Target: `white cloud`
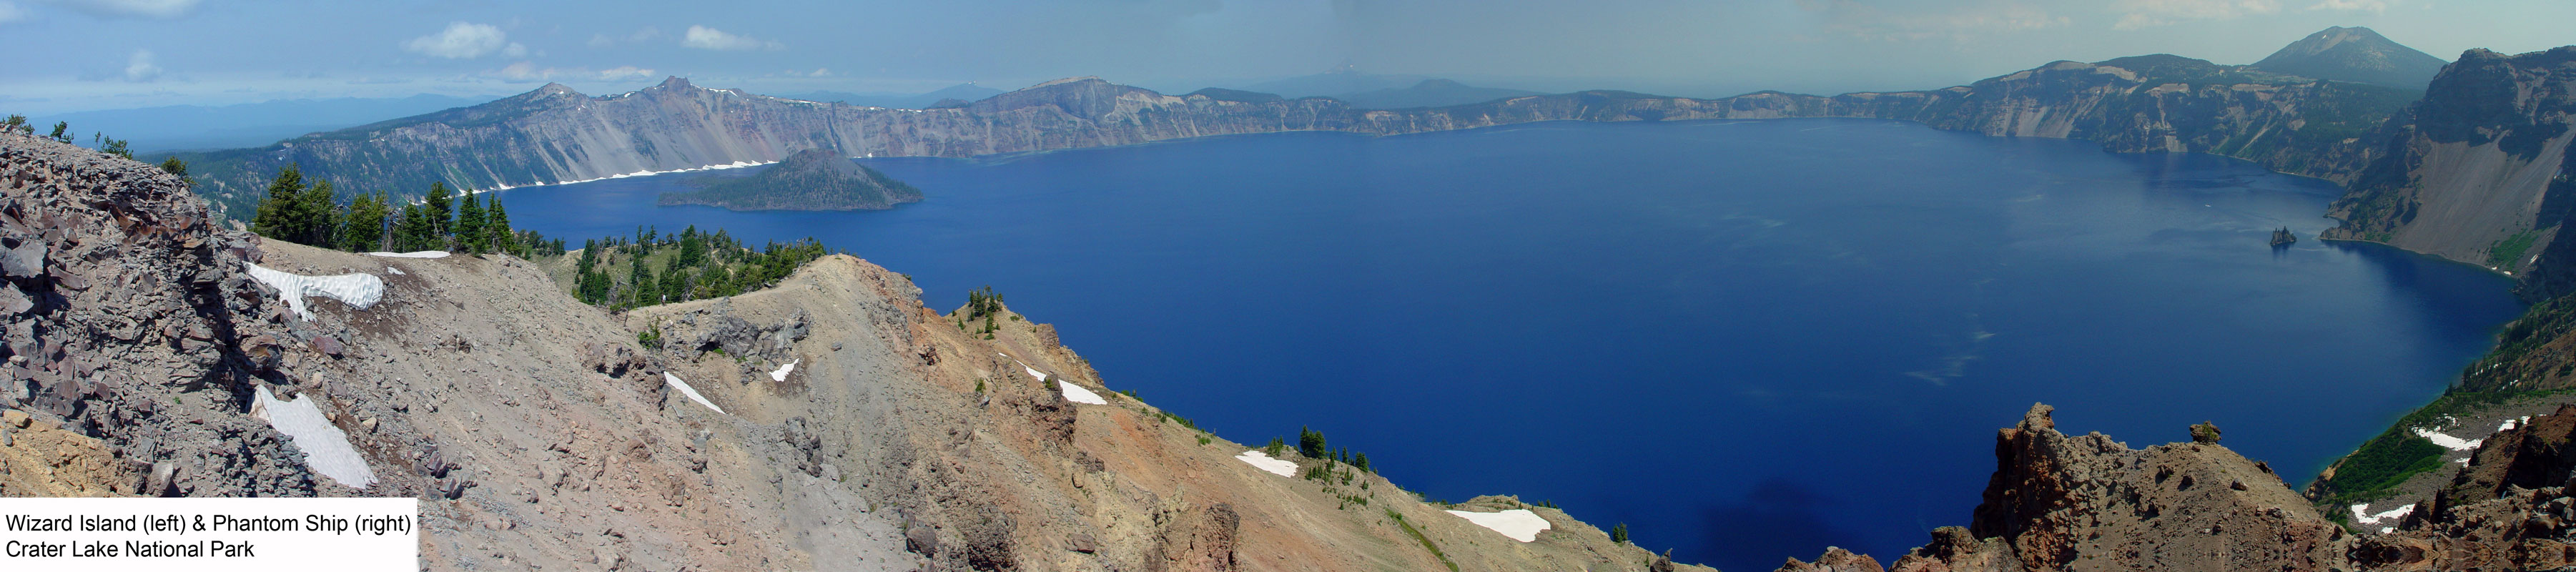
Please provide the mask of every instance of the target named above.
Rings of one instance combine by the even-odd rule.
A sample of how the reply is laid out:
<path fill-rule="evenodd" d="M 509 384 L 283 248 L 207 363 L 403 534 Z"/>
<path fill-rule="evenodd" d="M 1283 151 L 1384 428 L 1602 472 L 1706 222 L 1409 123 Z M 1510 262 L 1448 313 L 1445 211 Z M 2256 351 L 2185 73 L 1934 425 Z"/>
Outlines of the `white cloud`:
<path fill-rule="evenodd" d="M 2044 29 L 2068 25 L 2070 19 L 2018 0 L 1995 0 L 1941 4 L 1939 10 L 1928 12 L 1892 10 L 1852 0 L 1799 0 L 1799 8 L 1824 15 L 1827 29 L 1855 38 L 1879 41 L 1899 41 L 1945 39 L 1964 43 L 1999 33 Z"/>
<path fill-rule="evenodd" d="M 649 79 L 656 74 L 655 69 L 645 68 L 639 68 L 635 66 L 620 66 L 620 67 L 603 70 L 598 73 L 598 79 L 605 81 L 610 81 L 632 79 Z"/>
<path fill-rule="evenodd" d="M 832 74 L 828 68 L 818 68 L 807 75 L 810 77 L 830 77 Z"/>
<path fill-rule="evenodd" d="M 624 66 L 597 71 L 581 67 L 558 68 L 554 67 L 539 67 L 531 62 L 521 61 L 484 75 L 512 82 L 527 82 L 569 80 L 587 80 L 610 81 L 648 79 L 658 74 L 655 69 Z"/>
<path fill-rule="evenodd" d="M 505 34 L 500 28 L 486 24 L 478 24 L 458 21 L 453 23 L 439 33 L 412 39 L 402 45 L 406 51 L 436 57 L 455 59 L 476 58 L 496 53 L 502 53 L 509 57 L 517 57 L 526 53 L 525 47 L 515 43 L 508 42 Z"/>
<path fill-rule="evenodd" d="M 2278 0 L 2119 0 L 2114 4 L 2122 14 L 2113 28 L 2124 30 L 2173 24 L 2185 20 L 2224 20 L 2248 15 L 2276 13 L 2280 8 Z"/>
<path fill-rule="evenodd" d="M 2383 13 L 2388 7 L 2388 2 L 2381 0 L 2323 0 L 2307 8 L 2307 10 L 2342 10 L 2365 11 L 2376 13 Z"/>
<path fill-rule="evenodd" d="M 20 8 L 12 2 L 4 1 L 0 1 L 0 24 L 10 23 L 24 20 L 27 18 L 24 10 Z"/>
<path fill-rule="evenodd" d="M 784 44 L 774 41 L 764 41 L 749 37 L 727 33 L 716 29 L 697 25 L 693 25 L 687 30 L 681 43 L 685 47 L 714 50 L 750 50 L 757 49 L 780 50 L 785 48 Z"/>
<path fill-rule="evenodd" d="M 200 0 L 42 0 L 50 3 L 63 6 L 98 16 L 108 17 L 175 18 L 186 14 L 198 4 Z"/>
<path fill-rule="evenodd" d="M 605 48 L 625 44 L 638 44 L 664 38 L 664 33 L 656 27 L 646 26 L 622 37 L 613 36 L 603 33 L 595 33 L 592 38 L 588 41 L 588 45 L 595 48 Z"/>
<path fill-rule="evenodd" d="M 150 82 L 159 78 L 164 70 L 155 64 L 155 55 L 149 50 L 137 49 L 130 55 L 128 65 L 124 70 L 125 80 L 131 82 Z"/>

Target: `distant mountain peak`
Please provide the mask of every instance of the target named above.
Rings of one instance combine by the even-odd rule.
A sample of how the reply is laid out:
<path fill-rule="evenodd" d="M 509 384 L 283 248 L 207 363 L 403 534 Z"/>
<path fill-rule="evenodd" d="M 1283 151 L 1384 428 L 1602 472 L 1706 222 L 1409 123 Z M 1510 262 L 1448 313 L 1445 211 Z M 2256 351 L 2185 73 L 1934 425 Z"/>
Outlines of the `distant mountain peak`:
<path fill-rule="evenodd" d="M 700 89 L 688 79 L 680 76 L 667 76 L 664 80 L 652 86 L 639 90 L 638 93 L 654 93 L 690 91 Z"/>
<path fill-rule="evenodd" d="M 1057 79 L 1034 85 L 1024 89 L 1034 89 L 1050 87 L 1060 85 L 1080 83 L 1109 83 L 1104 80 L 1096 76 L 1080 76 Z"/>
<path fill-rule="evenodd" d="M 2397 43 L 2366 27 L 2329 27 L 2296 41 L 2251 66 L 2263 71 L 2320 79 L 2374 84 L 2409 89 L 2423 89 L 2446 62 L 2439 58 Z"/>

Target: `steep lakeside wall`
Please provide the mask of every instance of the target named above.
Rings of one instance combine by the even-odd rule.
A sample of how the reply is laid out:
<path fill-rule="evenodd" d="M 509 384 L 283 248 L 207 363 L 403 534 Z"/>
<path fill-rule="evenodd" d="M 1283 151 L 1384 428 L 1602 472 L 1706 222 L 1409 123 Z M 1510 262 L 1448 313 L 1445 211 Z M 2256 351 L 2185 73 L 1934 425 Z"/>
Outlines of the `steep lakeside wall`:
<path fill-rule="evenodd" d="M 1610 121 L 1822 117 L 1905 119 L 1986 134 L 2091 139 L 2119 152 L 2195 151 L 2246 157 L 2278 169 L 2333 178 L 2349 170 L 2348 134 L 2375 124 L 2407 99 L 2402 90 L 2247 72 L 2174 56 L 2150 56 L 2118 66 L 2062 62 L 1965 86 L 1930 91 L 1814 96 L 1768 92 L 1721 99 L 1673 98 L 1609 91 L 1519 97 L 1472 105 L 1400 110 L 1360 110 L 1326 97 L 1285 100 L 1173 96 L 1088 78 L 1058 80 L 955 108 L 907 110 L 809 102 L 697 87 L 680 78 L 628 94 L 589 98 L 556 84 L 492 103 L 289 140 L 273 147 L 187 155 L 207 185 L 203 190 L 229 211 L 247 210 L 272 174 L 289 163 L 346 188 L 416 193 L 436 180 L 467 188 L 493 188 L 585 180 L 630 173 L 776 161 L 799 149 L 830 148 L 851 156 L 966 156 L 1131 144 L 1205 136 L 1294 131 L 1327 131 L 1389 135 L 1559 120 Z"/>
<path fill-rule="evenodd" d="M 2390 120 L 2373 138 L 2378 158 L 2359 172 L 2329 215 L 2346 222 L 2326 238 L 2374 241 L 2516 273 L 2525 297 L 2538 300 L 2576 290 L 2576 236 L 2558 232 L 2576 211 L 2576 149 L 2571 114 L 2576 114 L 2576 46 L 2511 56 L 2473 49 L 2435 78 L 2424 98 Z"/>

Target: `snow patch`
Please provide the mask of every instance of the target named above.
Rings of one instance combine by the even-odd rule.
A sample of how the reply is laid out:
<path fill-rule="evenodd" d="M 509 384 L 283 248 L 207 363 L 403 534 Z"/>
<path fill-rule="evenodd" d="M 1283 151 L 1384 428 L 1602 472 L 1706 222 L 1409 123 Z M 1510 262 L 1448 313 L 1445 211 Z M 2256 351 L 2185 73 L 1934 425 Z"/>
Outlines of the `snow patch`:
<path fill-rule="evenodd" d="M 436 259 L 450 257 L 449 251 L 418 251 L 401 253 L 389 252 L 371 252 L 367 255 L 378 257 L 401 258 Z"/>
<path fill-rule="evenodd" d="M 1044 373 L 1027 366 L 1023 365 L 1024 370 L 1027 374 L 1040 381 L 1044 381 L 1047 377 Z"/>
<path fill-rule="evenodd" d="M 384 288 L 382 280 L 374 275 L 362 273 L 316 277 L 299 275 L 270 269 L 254 264 L 248 264 L 251 277 L 278 290 L 281 297 L 298 316 L 309 321 L 315 319 L 303 299 L 308 296 L 322 296 L 338 300 L 355 309 L 362 310 L 372 306 L 381 299 Z"/>
<path fill-rule="evenodd" d="M 1512 509 L 1490 513 L 1484 513 L 1454 510 L 1445 511 L 1478 525 L 1495 531 L 1520 542 L 1533 542 L 1539 532 L 1550 529 L 1551 525 L 1542 517 L 1527 509 Z"/>
<path fill-rule="evenodd" d="M 533 183 L 525 185 L 496 185 L 490 190 L 497 191 L 554 185 L 564 185 L 591 182 L 604 180 L 677 173 L 684 173 L 742 168 L 773 164 L 778 161 L 755 162 L 749 161 L 738 161 L 731 163 L 661 171 L 641 170 L 631 173 L 615 174 L 587 179 L 559 181 L 548 183 Z"/>
<path fill-rule="evenodd" d="M 277 400 L 266 386 L 256 388 L 254 415 L 270 424 L 275 430 L 290 437 L 296 447 L 305 454 L 305 462 L 309 469 L 346 486 L 363 489 L 376 481 L 375 475 L 350 443 L 346 434 L 326 418 L 309 395 L 300 395 L 293 401 Z"/>
<path fill-rule="evenodd" d="M 2412 512 L 2417 505 L 2409 504 L 2375 514 L 2367 512 L 2368 503 L 2350 505 L 2350 509 L 2357 524 L 2369 525 L 2403 518 Z"/>
<path fill-rule="evenodd" d="M 1257 450 L 1248 450 L 1234 457 L 1263 471 L 1285 477 L 1292 477 L 1297 466 L 1295 462 L 1271 458 L 1264 452 Z"/>
<path fill-rule="evenodd" d="M 1106 405 L 1107 403 L 1100 395 L 1079 386 L 1063 381 L 1058 381 L 1061 390 L 1067 400 L 1077 403 L 1099 405 Z"/>
<path fill-rule="evenodd" d="M 403 275 L 407 274 L 399 268 L 390 266 L 388 266 L 387 269 L 388 273 L 395 275 Z"/>
<path fill-rule="evenodd" d="M 769 374 L 773 381 L 778 382 L 783 382 L 787 377 L 801 361 L 800 359 L 791 362 L 774 371 Z"/>
<path fill-rule="evenodd" d="M 721 409 L 698 393 L 692 386 L 671 373 L 666 371 L 664 375 L 667 384 L 683 393 L 688 398 L 718 413 L 724 413 Z"/>
<path fill-rule="evenodd" d="M 2481 444 L 2482 440 L 2475 440 L 2463 439 L 2432 431 L 2418 428 L 2412 430 L 2415 434 L 2431 441 L 2437 445 L 2455 451 L 2462 451 L 2473 450 Z"/>

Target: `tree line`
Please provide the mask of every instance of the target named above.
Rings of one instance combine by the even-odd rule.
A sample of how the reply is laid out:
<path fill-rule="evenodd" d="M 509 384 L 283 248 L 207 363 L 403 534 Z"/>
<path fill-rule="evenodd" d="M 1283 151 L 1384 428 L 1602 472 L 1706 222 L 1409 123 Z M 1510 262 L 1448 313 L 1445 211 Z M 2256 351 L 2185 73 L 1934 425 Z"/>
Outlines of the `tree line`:
<path fill-rule="evenodd" d="M 662 234 L 655 228 L 639 226 L 633 237 L 610 237 L 586 240 L 576 263 L 574 294 L 583 302 L 619 310 L 674 302 L 731 296 L 771 286 L 803 264 L 831 253 L 814 237 L 788 243 L 770 241 L 755 251 L 720 229 L 711 234 L 690 226 L 678 233 Z M 610 271 L 609 256 L 624 256 L 628 270 L 623 281 Z M 660 259 L 658 270 L 652 261 Z"/>
<path fill-rule="evenodd" d="M 103 133 L 93 132 L 93 144 L 98 151 L 134 160 L 128 140 L 104 137 Z M 25 115 L 13 114 L 0 119 L 0 133 L 12 132 L 25 136 L 34 136 L 34 126 Z M 68 122 L 57 122 L 49 134 L 43 137 L 63 143 L 73 143 L 76 137 L 70 133 Z M 162 169 L 183 179 L 187 178 L 187 167 L 185 162 L 172 156 L 159 165 Z"/>
<path fill-rule="evenodd" d="M 433 183 L 422 201 L 400 203 L 387 192 L 361 193 L 344 202 L 328 180 L 315 179 L 308 183 L 298 166 L 282 167 L 259 202 L 249 228 L 263 237 L 312 246 L 358 252 L 382 251 L 448 251 L 465 254 L 506 254 L 526 258 L 563 253 L 564 241 L 547 239 L 537 232 L 512 229 L 505 207 L 497 197 L 487 200 L 473 193 L 464 193 L 461 201 L 442 183 Z"/>

